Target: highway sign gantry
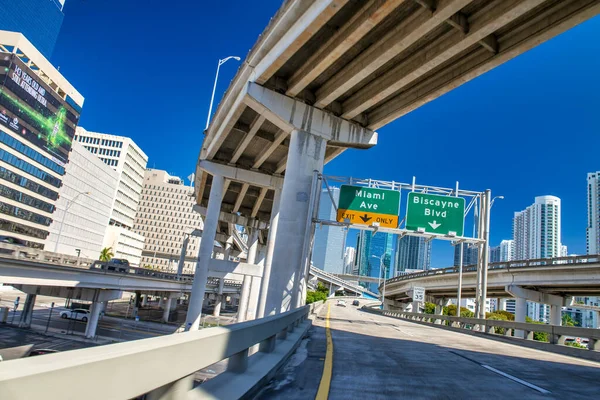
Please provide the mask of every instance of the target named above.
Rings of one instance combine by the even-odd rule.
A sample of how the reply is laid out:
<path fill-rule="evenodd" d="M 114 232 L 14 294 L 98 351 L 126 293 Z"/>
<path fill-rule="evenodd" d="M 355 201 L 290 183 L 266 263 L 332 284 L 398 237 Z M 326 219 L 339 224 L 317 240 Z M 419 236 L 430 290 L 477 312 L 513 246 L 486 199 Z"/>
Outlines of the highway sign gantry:
<path fill-rule="evenodd" d="M 337 216 L 337 222 L 346 222 L 346 220 L 353 224 L 367 225 L 370 226 L 376 223 L 381 227 L 392 228 L 398 228 L 398 218 L 400 202 L 400 193 L 399 191 L 348 185 L 342 185 L 340 189 L 340 193 Z"/>
<path fill-rule="evenodd" d="M 463 236 L 464 230 L 464 221 L 465 199 L 461 197 L 455 197 L 414 192 L 409 192 L 408 197 L 406 223 L 406 229 L 409 230 L 447 235 L 452 232 L 457 236 Z"/>

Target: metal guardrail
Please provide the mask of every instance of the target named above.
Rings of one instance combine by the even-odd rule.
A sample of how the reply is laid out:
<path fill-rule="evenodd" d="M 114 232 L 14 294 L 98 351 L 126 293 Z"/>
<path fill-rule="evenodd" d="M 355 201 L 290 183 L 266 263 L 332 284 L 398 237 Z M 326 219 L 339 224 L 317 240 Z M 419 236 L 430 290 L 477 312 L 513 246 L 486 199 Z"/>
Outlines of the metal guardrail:
<path fill-rule="evenodd" d="M 564 267 L 565 264 L 576 264 L 580 265 L 600 263 L 600 255 L 584 255 L 582 256 L 573 256 L 541 259 L 521 260 L 490 263 L 488 269 L 489 271 L 506 269 L 506 270 L 522 268 L 541 267 Z M 386 285 L 393 283 L 417 278 L 457 273 L 459 272 L 459 267 L 455 266 L 453 267 L 435 269 L 409 274 L 401 275 L 386 281 Z M 477 265 L 463 266 L 463 272 L 477 272 Z"/>
<path fill-rule="evenodd" d="M 508 336 L 512 336 L 515 330 L 519 330 L 524 332 L 524 338 L 527 340 L 534 340 L 534 332 L 541 332 L 547 333 L 551 344 L 564 345 L 567 338 L 574 337 L 585 338 L 589 340 L 588 349 L 594 351 L 600 351 L 600 330 L 588 328 L 572 327 L 527 323 L 499 320 L 471 318 L 443 315 L 381 310 L 364 306 L 364 310 L 389 317 L 430 323 L 435 324 L 447 324 L 453 327 L 482 332 L 490 334 L 496 334 L 496 328 L 504 328 L 504 333 L 497 335 Z"/>
<path fill-rule="evenodd" d="M 287 357 L 299 342 L 311 322 L 305 320 L 323 303 L 318 302 L 278 315 L 231 325 L 165 336 L 16 360 L 0 363 L 0 392 L 3 398 L 16 400 L 23 399 L 79 399 L 83 396 L 87 399 L 128 399 L 147 394 L 147 398 L 187 399 L 193 393 L 199 398 L 238 398 L 253 389 Z M 228 358 L 227 371 L 193 389 L 193 376 L 195 372 Z M 250 349 L 258 344 L 258 352 L 252 355 Z"/>

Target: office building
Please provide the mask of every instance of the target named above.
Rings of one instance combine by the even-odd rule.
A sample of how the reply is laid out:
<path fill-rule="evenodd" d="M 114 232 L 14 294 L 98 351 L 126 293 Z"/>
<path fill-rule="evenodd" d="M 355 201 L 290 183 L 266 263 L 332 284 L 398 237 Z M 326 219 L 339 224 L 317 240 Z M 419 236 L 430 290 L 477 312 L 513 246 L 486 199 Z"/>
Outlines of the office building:
<path fill-rule="evenodd" d="M 560 254 L 561 257 L 567 257 L 568 255 L 568 247 L 565 245 L 561 245 Z"/>
<path fill-rule="evenodd" d="M 520 260 L 559 257 L 561 253 L 561 203 L 559 198 L 554 196 L 539 196 L 535 198 L 535 203 L 527 208 L 523 211 L 515 213 L 513 221 L 513 234 L 515 253 L 515 259 Z"/>
<path fill-rule="evenodd" d="M 527 316 L 533 320 L 540 322 L 549 323 L 550 319 L 550 305 L 542 304 L 534 302 L 527 301 Z"/>
<path fill-rule="evenodd" d="M 22 34 L 0 30 L 0 212 L 0 235 L 12 237 L 24 245 L 43 249 L 50 230 L 50 226 L 56 217 L 54 213 L 63 181 L 71 147 L 72 140 L 84 100 L 81 95 Z"/>
<path fill-rule="evenodd" d="M 511 261 L 515 260 L 514 255 L 514 241 L 512 240 L 502 240 L 499 247 L 500 247 L 500 257 L 499 261 L 502 262 Z"/>
<path fill-rule="evenodd" d="M 96 155 L 106 164 L 112 167 L 119 174 L 119 181 L 110 222 L 112 226 L 122 227 L 131 230 L 135 219 L 140 199 L 148 157 L 130 138 L 108 134 L 87 131 L 83 127 L 78 127 L 76 133 L 75 140 L 81 143 L 87 150 Z"/>
<path fill-rule="evenodd" d="M 472 265 L 477 264 L 478 260 L 478 255 L 479 253 L 478 246 L 474 245 L 467 244 L 463 244 L 463 266 Z M 454 266 L 460 266 L 460 256 L 461 246 L 457 244 L 454 248 Z"/>
<path fill-rule="evenodd" d="M 377 278 L 387 279 L 391 277 L 391 262 L 393 258 L 393 235 L 381 232 L 375 233 L 368 231 L 360 231 L 357 237 L 357 246 L 358 252 L 356 258 L 356 263 L 359 276 L 367 276 Z M 363 284 L 365 287 L 374 292 L 378 292 L 378 283 Z M 382 272 L 380 266 L 382 263 L 385 268 Z"/>
<path fill-rule="evenodd" d="M 357 273 L 354 268 L 356 255 L 356 249 L 353 247 L 346 247 L 344 255 L 344 273 L 347 274 L 353 274 Z"/>
<path fill-rule="evenodd" d="M 600 171 L 587 173 L 587 217 L 586 244 L 587 254 L 600 254 Z"/>
<path fill-rule="evenodd" d="M 141 197 L 141 203 L 134 222 L 134 231 L 145 238 L 141 260 L 141 265 L 176 273 L 184 240 L 188 236 L 196 229 L 203 229 L 203 224 L 199 213 L 192 211 L 195 203 L 192 186 L 186 186 L 179 177 L 171 176 L 165 171 L 153 169 L 147 169 L 145 173 Z M 195 236 L 191 236 L 188 243 L 184 265 L 183 273 L 194 274 L 200 239 Z"/>
<path fill-rule="evenodd" d="M 489 252 L 489 262 L 491 263 L 495 262 L 499 262 L 501 257 L 501 248 L 499 244 L 498 246 L 490 247 Z"/>
<path fill-rule="evenodd" d="M 118 181 L 118 174 L 77 142 L 72 142 L 72 149 L 63 179 L 63 185 L 60 189 L 53 221 L 49 228 L 50 233 L 45 242 L 45 249 L 71 255 L 80 255 L 81 257 L 97 259 L 102 248 L 104 238 L 109 222 Z"/>
<path fill-rule="evenodd" d="M 431 241 L 427 242 L 425 238 L 412 236 L 405 236 L 403 237 L 398 237 L 396 244 L 395 260 L 394 265 L 394 276 L 408 269 L 417 270 L 430 270 L 431 246 Z"/>
<path fill-rule="evenodd" d="M 311 260 L 314 266 L 330 273 L 340 274 L 344 272 L 344 262 L 345 240 L 344 229 L 341 227 L 324 225 L 326 226 L 318 226 L 315 232 L 314 241 Z M 323 189 L 320 196 L 318 218 L 324 220 L 336 221 L 336 210 L 329 193 L 328 189 Z M 333 187 L 330 190 L 336 204 L 339 200 L 340 189 Z"/>
<path fill-rule="evenodd" d="M 599 328 L 599 311 L 597 311 L 600 306 L 600 297 L 575 297 L 573 305 L 565 308 L 563 312 L 570 315 L 574 321 L 576 326 L 595 329 Z"/>
<path fill-rule="evenodd" d="M 45 58 L 50 58 L 53 52 L 64 18 L 63 9 L 65 0 L 4 0 L 0 2 L 0 26 L 3 30 L 18 32 L 22 33 L 28 41 L 32 43 Z"/>

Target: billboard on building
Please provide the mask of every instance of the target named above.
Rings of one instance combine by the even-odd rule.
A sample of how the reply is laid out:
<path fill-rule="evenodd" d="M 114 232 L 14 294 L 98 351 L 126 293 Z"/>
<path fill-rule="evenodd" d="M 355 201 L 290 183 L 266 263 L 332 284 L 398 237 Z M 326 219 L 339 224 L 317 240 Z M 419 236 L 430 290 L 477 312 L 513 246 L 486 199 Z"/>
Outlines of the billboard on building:
<path fill-rule="evenodd" d="M 17 133 L 23 138 L 51 154 L 54 161 L 62 165 L 66 163 L 77 124 L 79 120 L 79 111 L 64 99 L 14 54 L 0 54 L 0 124 Z"/>

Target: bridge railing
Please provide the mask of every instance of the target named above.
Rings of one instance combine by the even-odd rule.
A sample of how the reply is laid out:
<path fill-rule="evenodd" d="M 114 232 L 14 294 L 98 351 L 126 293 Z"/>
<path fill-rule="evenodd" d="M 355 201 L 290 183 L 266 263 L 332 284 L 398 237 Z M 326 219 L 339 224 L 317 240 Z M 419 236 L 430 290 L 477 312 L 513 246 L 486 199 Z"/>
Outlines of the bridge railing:
<path fill-rule="evenodd" d="M 239 398 L 256 388 L 270 376 L 295 349 L 312 322 L 306 320 L 323 302 L 318 302 L 278 315 L 242 323 L 165 336 L 16 360 L 0 363 L 0 397 L 13 400 L 42 398 L 47 399 L 130 399 L 147 394 L 147 398 L 155 399 L 162 398 L 178 399 L 199 398 Z M 226 371 L 192 389 L 194 381 L 193 374 L 222 360 L 228 360 Z M 253 353 L 255 344 L 259 348 Z"/>
<path fill-rule="evenodd" d="M 581 255 L 579 256 L 574 256 L 550 258 L 541 259 L 519 260 L 503 262 L 495 262 L 489 264 L 488 270 L 498 270 L 505 269 L 507 270 L 520 268 L 543 267 L 552 267 L 550 266 L 562 267 L 566 264 L 592 264 L 600 262 L 600 255 Z M 457 273 L 459 272 L 459 267 L 453 265 L 453 267 L 434 269 L 410 274 L 402 275 L 393 278 L 386 281 L 386 285 L 397 282 L 423 277 Z M 477 272 L 477 265 L 468 265 L 463 267 L 463 272 Z"/>
<path fill-rule="evenodd" d="M 440 325 L 446 325 L 458 328 L 501 335 L 509 337 L 516 331 L 524 331 L 524 340 L 534 340 L 534 333 L 539 332 L 548 334 L 549 344 L 564 345 L 569 338 L 579 338 L 588 339 L 588 350 L 600 351 L 600 330 L 587 328 L 560 326 L 543 324 L 525 323 L 510 321 L 461 317 L 442 315 L 396 311 L 380 310 L 375 308 L 363 307 L 367 311 L 395 318 L 424 322 Z"/>
<path fill-rule="evenodd" d="M 368 293 L 372 295 L 376 295 L 359 285 L 356 285 L 345 280 L 341 278 L 334 274 L 329 273 L 317 267 L 311 265 L 311 269 L 315 274 L 319 274 L 328 278 L 333 282 L 337 282 L 341 285 L 348 288 L 358 292 Z"/>

